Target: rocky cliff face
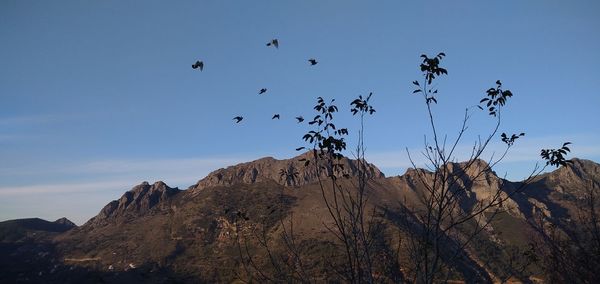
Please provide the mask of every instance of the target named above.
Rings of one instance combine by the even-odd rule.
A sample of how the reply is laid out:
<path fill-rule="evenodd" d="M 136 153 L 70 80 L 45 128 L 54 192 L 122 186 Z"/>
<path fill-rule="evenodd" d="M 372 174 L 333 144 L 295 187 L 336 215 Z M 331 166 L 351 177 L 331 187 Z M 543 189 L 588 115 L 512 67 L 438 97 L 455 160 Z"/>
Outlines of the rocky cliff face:
<path fill-rule="evenodd" d="M 513 215 L 521 217 L 519 204 L 507 196 L 515 191 L 515 184 L 511 182 L 498 177 L 494 171 L 490 169 L 488 164 L 482 160 L 475 160 L 470 163 L 465 162 L 448 164 L 446 171 L 439 171 L 445 175 L 449 175 L 446 186 L 450 186 L 452 192 L 458 192 L 456 196 L 459 200 L 462 209 L 466 211 L 478 203 L 484 203 L 499 197 L 504 200 L 501 206 Z M 415 196 L 407 201 L 409 206 L 421 203 L 416 196 L 429 196 L 428 186 L 431 187 L 434 183 L 435 173 L 426 170 L 409 168 L 404 175 L 388 179 L 400 190 L 408 192 Z"/>
<path fill-rule="evenodd" d="M 317 182 L 319 177 L 314 164 L 307 165 L 306 167 L 302 159 L 313 160 L 313 153 L 309 151 L 297 157 L 289 159 L 279 160 L 269 157 L 246 163 L 240 164 L 226 168 L 217 170 L 211 173 L 206 177 L 191 187 L 191 189 L 200 189 L 215 186 L 227 186 L 239 183 L 253 184 L 254 183 L 268 180 L 272 180 L 284 186 L 300 186 L 312 183 Z M 358 161 L 344 157 L 339 162 L 343 167 L 345 173 L 351 176 L 358 176 Z M 368 164 L 366 168 L 366 173 L 368 177 L 379 178 L 385 178 L 384 174 L 374 165 Z M 321 178 L 327 178 L 327 171 L 320 171 Z"/>
<path fill-rule="evenodd" d="M 86 224 L 99 224 L 104 222 L 107 220 L 122 216 L 131 215 L 142 215 L 148 212 L 155 207 L 181 191 L 177 188 L 171 188 L 161 181 L 158 181 L 151 185 L 147 182 L 144 182 L 134 187 L 129 191 L 126 192 L 119 200 L 115 200 L 107 204 L 100 212 L 97 216 L 89 220 Z"/>
<path fill-rule="evenodd" d="M 547 186 L 560 193 L 578 196 L 585 193 L 581 190 L 590 186 L 590 182 L 597 181 L 600 176 L 600 165 L 591 161 L 587 160 L 574 158 L 570 161 L 574 162 L 566 167 L 562 167 L 557 170 L 547 174 L 542 177 L 541 182 L 545 183 Z"/>

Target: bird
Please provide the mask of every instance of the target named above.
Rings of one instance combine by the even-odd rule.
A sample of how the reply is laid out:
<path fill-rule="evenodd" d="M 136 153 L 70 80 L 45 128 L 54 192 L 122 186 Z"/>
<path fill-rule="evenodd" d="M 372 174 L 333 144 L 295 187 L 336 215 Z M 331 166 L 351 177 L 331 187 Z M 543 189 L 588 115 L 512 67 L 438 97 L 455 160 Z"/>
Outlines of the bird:
<path fill-rule="evenodd" d="M 295 118 L 299 121 L 297 122 L 300 123 L 304 121 L 304 118 L 302 116 L 299 116 Z"/>
<path fill-rule="evenodd" d="M 203 69 L 204 65 L 203 61 L 196 61 L 192 66 L 193 69 L 195 69 L 199 68 L 201 72 Z"/>
<path fill-rule="evenodd" d="M 278 44 L 278 39 L 272 39 L 271 41 L 266 44 L 266 46 L 273 46 L 278 49 L 279 43 Z"/>
<path fill-rule="evenodd" d="M 232 119 L 237 121 L 235 122 L 238 123 L 242 121 L 243 119 L 243 117 L 241 116 L 237 116 Z"/>
<path fill-rule="evenodd" d="M 263 94 L 266 93 L 267 89 L 266 88 L 262 88 L 261 90 L 260 88 L 259 94 Z"/>
<path fill-rule="evenodd" d="M 312 58 L 307 60 L 310 62 L 311 66 L 316 65 L 318 62 L 316 59 Z"/>
<path fill-rule="evenodd" d="M 280 115 L 278 114 L 274 114 L 272 118 L 273 119 L 280 119 Z"/>

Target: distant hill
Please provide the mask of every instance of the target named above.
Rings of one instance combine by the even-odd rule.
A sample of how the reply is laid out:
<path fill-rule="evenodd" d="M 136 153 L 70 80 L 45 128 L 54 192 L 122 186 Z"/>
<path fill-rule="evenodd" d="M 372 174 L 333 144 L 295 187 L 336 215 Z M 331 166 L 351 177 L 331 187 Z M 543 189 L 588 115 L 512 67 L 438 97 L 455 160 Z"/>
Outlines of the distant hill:
<path fill-rule="evenodd" d="M 239 256 L 242 248 L 239 244 L 250 247 L 257 263 L 268 263 L 268 259 L 256 245 L 256 234 L 260 233 L 272 240 L 280 239 L 283 224 L 293 221 L 298 244 L 308 263 L 313 263 L 314 273 L 324 273 L 320 269 L 328 259 L 334 240 L 325 225 L 329 215 L 323 202 L 316 172 L 304 168 L 301 160 L 304 155 L 285 160 L 266 158 L 217 170 L 185 190 L 170 187 L 163 182 L 143 183 L 124 193 L 120 199 L 108 203 L 98 214 L 79 228 L 66 221 L 47 222 L 40 219 L 13 220 L 0 223 L 0 233 L 5 228 L 27 228 L 34 231 L 44 230 L 58 233 L 47 238 L 53 245 L 52 258 L 60 260 L 61 266 L 84 270 L 107 282 L 122 281 L 127 274 L 134 281 L 232 282 L 243 269 Z M 600 181 L 600 165 L 588 160 L 573 159 L 573 164 L 540 176 L 523 191 L 515 195 L 502 205 L 506 209 L 476 241 L 475 245 L 490 245 L 500 250 L 510 247 L 527 246 L 530 229 L 527 224 L 536 212 L 542 212 L 550 223 L 565 227 L 572 218 L 587 181 Z M 374 165 L 369 165 L 367 171 L 370 178 L 367 195 L 369 208 L 384 208 L 390 212 L 383 217 L 390 232 L 404 229 L 396 226 L 402 206 L 419 206 L 418 200 L 426 192 L 412 168 L 403 175 L 386 178 Z M 463 262 L 447 264 L 457 270 L 457 278 L 479 282 L 494 279 L 494 275 L 502 272 L 502 264 L 491 265 L 492 270 L 485 270 L 480 264 L 490 260 L 489 252 L 465 247 Z M 485 199 L 499 187 L 516 187 L 520 183 L 503 180 L 490 170 L 481 177 L 461 181 L 470 185 L 469 199 L 473 201 Z M 356 161 L 344 158 L 343 163 L 349 178 L 339 180 L 351 189 L 356 177 Z M 70 276 L 67 269 L 53 272 L 57 280 Z M 281 169 L 297 173 L 293 179 L 281 175 Z M 17 242 L 20 238 L 4 233 L 7 241 Z M 450 166 L 459 171 L 463 165 L 455 162 Z M 478 161 L 477 167 L 486 167 L 485 161 Z M 280 245 L 274 245 L 273 251 L 284 250 Z M 400 265 L 410 259 L 400 259 Z M 385 237 L 393 238 L 391 233 Z"/>
<path fill-rule="evenodd" d="M 65 232 L 77 226 L 65 217 L 64 217 L 52 222 L 37 218 L 32 218 L 11 220 L 0 222 L 0 242 L 13 242 L 24 241 L 30 238 L 35 238 L 37 234 L 60 233 Z"/>

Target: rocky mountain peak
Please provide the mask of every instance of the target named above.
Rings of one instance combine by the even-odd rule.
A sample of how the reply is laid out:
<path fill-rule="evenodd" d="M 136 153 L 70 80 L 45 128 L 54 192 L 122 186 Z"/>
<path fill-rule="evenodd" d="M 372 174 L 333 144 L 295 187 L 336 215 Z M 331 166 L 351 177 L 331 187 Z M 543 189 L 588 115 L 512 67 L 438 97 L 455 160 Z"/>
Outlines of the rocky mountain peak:
<path fill-rule="evenodd" d="M 97 216 L 91 219 L 88 223 L 96 224 L 104 222 L 108 219 L 112 219 L 120 216 L 133 215 L 141 215 L 148 212 L 162 202 L 167 200 L 172 196 L 180 192 L 179 188 L 171 188 L 162 181 L 158 181 L 151 185 L 145 181 L 140 184 L 135 186 L 124 194 L 122 196 L 119 200 L 114 200 L 106 205 Z"/>
<path fill-rule="evenodd" d="M 542 181 L 549 187 L 561 193 L 567 193 L 578 196 L 583 194 L 587 188 L 590 188 L 592 183 L 600 183 L 600 165 L 589 160 L 575 158 L 571 159 L 572 163 L 565 166 L 562 166 L 556 170 L 543 176 Z"/>
<path fill-rule="evenodd" d="M 280 160 L 270 157 L 262 158 L 251 162 L 243 163 L 214 171 L 189 189 L 200 189 L 215 186 L 226 186 L 238 183 L 243 183 L 250 184 L 268 180 L 272 180 L 284 186 L 300 186 L 318 181 L 319 173 L 323 179 L 327 175 L 325 171 L 318 172 L 313 164 L 305 166 L 304 159 L 313 161 L 314 157 L 312 150 L 293 158 Z M 358 161 L 344 157 L 339 162 L 343 167 L 345 173 L 351 176 L 356 176 L 358 173 Z M 366 170 L 367 176 L 375 178 L 383 178 L 384 174 L 374 165 L 368 164 Z"/>
<path fill-rule="evenodd" d="M 54 223 L 67 227 L 76 227 L 76 224 L 71 221 L 65 217 L 63 217 L 58 219 L 53 222 Z"/>

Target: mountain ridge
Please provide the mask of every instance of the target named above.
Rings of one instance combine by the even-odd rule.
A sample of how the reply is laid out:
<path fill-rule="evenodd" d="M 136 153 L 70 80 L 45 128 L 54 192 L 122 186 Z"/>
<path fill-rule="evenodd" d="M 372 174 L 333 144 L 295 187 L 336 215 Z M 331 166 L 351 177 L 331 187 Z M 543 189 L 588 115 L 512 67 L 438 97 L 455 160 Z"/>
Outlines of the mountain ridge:
<path fill-rule="evenodd" d="M 309 151 L 291 158 L 285 159 L 278 159 L 268 156 L 218 169 L 213 171 L 185 190 L 169 187 L 164 181 L 156 181 L 151 185 L 146 181 L 142 182 L 123 194 L 118 200 L 114 200 L 105 205 L 100 212 L 84 224 L 99 224 L 108 219 L 130 213 L 134 215 L 147 213 L 155 206 L 180 193 L 186 193 L 195 196 L 203 189 L 220 186 L 234 186 L 238 184 L 252 184 L 271 181 L 286 187 L 299 187 L 318 182 L 318 177 L 313 166 L 305 167 L 305 159 L 311 159 L 313 153 Z M 573 158 L 573 167 L 562 167 L 551 172 L 544 173 L 537 177 L 536 181 L 542 181 L 551 183 L 577 175 L 600 175 L 600 165 L 590 160 Z M 489 197 L 489 186 L 498 187 L 502 183 L 515 184 L 523 181 L 510 181 L 502 179 L 492 169 L 486 169 L 481 177 L 477 178 L 469 188 L 476 189 L 472 194 L 479 200 Z M 373 164 L 367 162 L 367 177 L 371 179 L 401 180 L 408 183 L 408 188 L 414 189 L 419 179 L 418 172 L 433 174 L 429 171 L 421 168 L 408 168 L 404 174 L 387 177 Z M 357 160 L 344 157 L 339 161 L 350 176 L 355 177 L 357 172 Z M 485 160 L 475 160 L 469 171 L 473 172 L 489 166 Z M 292 171 L 297 171 L 298 175 L 296 179 L 291 180 L 282 175 L 281 170 Z M 464 166 L 465 162 L 448 163 L 451 171 L 459 170 Z M 510 200 L 505 204 L 518 208 L 518 203 Z M 320 178 L 327 178 L 327 174 L 323 171 Z M 562 186 L 557 186 L 558 191 L 563 191 Z M 476 190 L 487 186 L 487 190 Z"/>
<path fill-rule="evenodd" d="M 235 272 L 242 268 L 236 260 L 240 252 L 235 246 L 243 236 L 252 249 L 257 249 L 256 230 L 261 228 L 268 238 L 277 240 L 282 234 L 282 224 L 294 221 L 294 229 L 303 254 L 309 257 L 308 261 L 318 263 L 334 240 L 326 228 L 327 212 L 316 173 L 302 169 L 308 152 L 294 158 L 279 160 L 268 157 L 215 170 L 185 190 L 170 187 L 162 181 L 152 183 L 144 182 L 131 188 L 118 199 L 110 202 L 95 216 L 83 225 L 61 233 L 48 235 L 43 240 L 48 247 L 44 250 L 33 248 L 31 254 L 41 254 L 52 258 L 42 263 L 63 264 L 55 278 L 71 277 L 72 268 L 88 276 L 90 272 L 106 281 L 132 274 L 139 279 L 169 279 L 186 282 L 232 282 Z M 527 246 L 530 230 L 527 225 L 531 218 L 543 214 L 547 222 L 563 226 L 575 215 L 581 188 L 587 179 L 600 183 L 600 165 L 592 161 L 573 158 L 573 164 L 539 176 L 527 187 L 513 195 L 500 205 L 505 211 L 481 236 L 479 242 L 501 248 L 505 246 Z M 397 223 L 402 207 L 418 207 L 419 201 L 427 192 L 420 179 L 431 179 L 432 171 L 410 168 L 402 175 L 385 177 L 375 165 L 368 164 L 370 181 L 367 185 L 368 208 L 385 208 L 384 221 L 389 227 Z M 466 190 L 461 206 L 469 206 L 488 197 L 501 187 L 504 195 L 518 187 L 521 183 L 504 180 L 491 171 L 485 161 L 476 160 L 464 171 L 465 162 L 448 164 L 449 171 L 465 174 L 456 184 Z M 486 256 L 475 250 L 462 252 L 466 260 L 458 264 L 450 264 L 466 278 L 473 277 L 472 271 L 479 271 L 481 279 L 491 279 L 498 269 L 485 272 L 479 264 Z M 338 179 L 341 185 L 354 189 L 356 180 L 355 161 L 344 157 L 341 161 L 348 170 L 349 177 Z M 287 171 L 296 170 L 299 181 L 282 180 L 279 172 L 282 168 Z M 20 250 L 16 247 L 12 253 L 19 256 Z M 480 170 L 484 170 L 480 176 L 473 176 Z M 400 259 L 399 263 L 406 263 L 409 259 Z M 275 247 L 280 251 L 285 248 Z"/>

